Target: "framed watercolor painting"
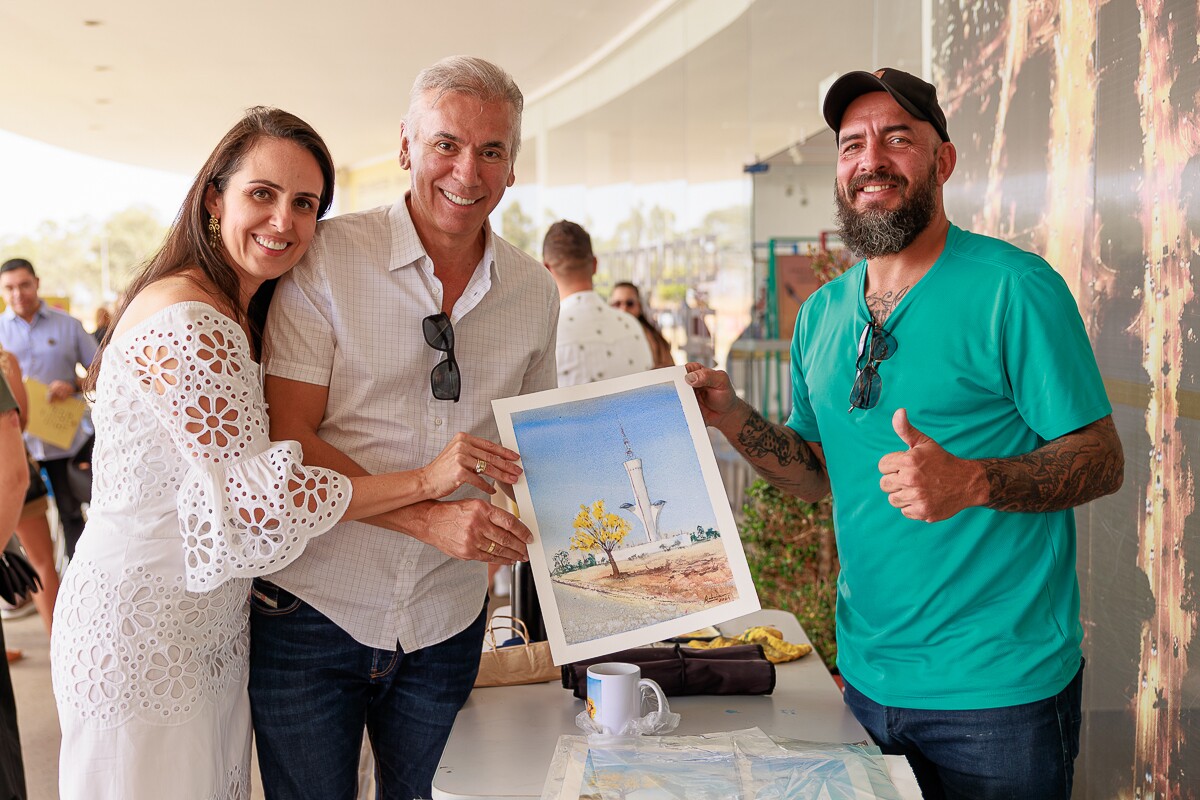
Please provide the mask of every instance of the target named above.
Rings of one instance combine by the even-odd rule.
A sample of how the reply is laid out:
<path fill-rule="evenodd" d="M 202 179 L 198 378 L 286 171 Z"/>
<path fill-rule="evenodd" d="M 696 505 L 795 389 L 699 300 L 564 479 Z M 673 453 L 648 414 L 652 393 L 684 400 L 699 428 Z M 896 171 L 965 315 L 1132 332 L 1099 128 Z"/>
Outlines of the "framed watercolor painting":
<path fill-rule="evenodd" d="M 529 549 L 531 567 L 554 661 L 557 665 L 648 644 L 756 611 L 760 606 L 699 407 L 680 366 L 597 382 L 492 401 L 503 445 L 519 451 L 524 472 L 514 488 L 522 519 L 536 537 Z"/>

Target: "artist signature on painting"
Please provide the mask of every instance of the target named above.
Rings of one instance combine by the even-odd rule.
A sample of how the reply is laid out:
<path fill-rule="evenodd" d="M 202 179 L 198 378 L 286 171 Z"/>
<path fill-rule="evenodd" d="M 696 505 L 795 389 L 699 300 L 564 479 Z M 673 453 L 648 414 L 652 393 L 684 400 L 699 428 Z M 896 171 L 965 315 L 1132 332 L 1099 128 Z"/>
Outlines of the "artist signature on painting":
<path fill-rule="evenodd" d="M 706 604 L 710 603 L 723 602 L 733 599 L 733 594 L 729 591 L 725 591 L 721 592 L 714 592 L 706 594 L 702 601 Z"/>

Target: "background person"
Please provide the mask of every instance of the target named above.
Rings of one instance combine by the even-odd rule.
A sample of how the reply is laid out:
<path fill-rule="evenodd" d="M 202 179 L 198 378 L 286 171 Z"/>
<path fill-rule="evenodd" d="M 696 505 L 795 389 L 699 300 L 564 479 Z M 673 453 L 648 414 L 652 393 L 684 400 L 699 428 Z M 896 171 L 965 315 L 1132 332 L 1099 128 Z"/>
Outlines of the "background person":
<path fill-rule="evenodd" d="M 636 319 L 609 305 L 594 291 L 593 280 L 598 267 L 590 236 L 582 226 L 567 220 L 561 220 L 551 225 L 543 240 L 542 259 L 558 287 L 560 306 L 557 331 L 556 358 L 559 387 L 579 385 L 646 371 L 653 367 L 648 341 Z M 518 564 L 513 567 L 513 615 L 525 622 L 532 640 L 545 640 L 546 633 L 533 576 L 528 564 Z"/>
<path fill-rule="evenodd" d="M 49 402 L 58 402 L 77 395 L 82 386 L 76 372 L 77 366 L 90 367 L 98 345 L 77 319 L 46 304 L 38 295 L 40 282 L 30 261 L 16 257 L 0 265 L 0 291 L 8 307 L 0 316 L 0 344 L 15 356 L 25 376 L 47 385 Z M 82 504 L 88 500 L 85 487 L 73 487 L 69 473 L 74 458 L 89 447 L 92 431 L 90 417 L 86 412 L 71 444 L 64 449 L 27 433 L 24 438 L 29 451 L 49 477 L 65 538 L 67 557 L 72 557 L 84 524 Z M 91 483 L 89 470 L 83 483 Z"/>
<path fill-rule="evenodd" d="M 634 316 L 642 326 L 643 331 L 651 350 L 653 368 L 675 366 L 670 344 L 655 325 L 647 318 L 638 287 L 630 282 L 617 282 L 610 295 L 609 304 Z"/>
<path fill-rule="evenodd" d="M 515 480 L 512 451 L 466 436 L 457 438 L 425 469 L 350 480 L 330 470 L 304 467 L 297 442 L 270 442 L 257 364 L 270 283 L 291 268 L 310 245 L 317 221 L 332 200 L 334 167 L 323 141 L 305 122 L 283 111 L 255 107 L 227 133 L 197 175 L 163 247 L 133 283 L 96 367 L 96 492 L 88 527 L 64 579 L 52 639 L 52 672 L 62 731 L 59 788 L 63 799 L 249 798 L 251 727 L 246 688 L 249 578 L 279 570 L 340 519 L 379 513 L 413 500 L 441 496 L 466 482 L 491 489 L 472 469 L 478 457 L 492 458 L 498 479 Z"/>
<path fill-rule="evenodd" d="M 5 376 L 0 374 L 0 530 L 13 530 L 20 516 L 29 479 L 18 403 Z M 26 790 L 15 699 L 7 660 L 0 662 L 0 797 L 25 799 Z M 3 629 L 0 625 L 0 647 L 4 646 Z"/>
<path fill-rule="evenodd" d="M 47 514 L 47 491 L 39 470 L 32 465 L 27 471 L 28 484 L 20 517 L 15 527 L 15 534 L 31 565 L 38 574 L 42 585 L 41 590 L 32 593 L 31 598 L 48 633 L 52 631 L 52 616 L 59 585 L 54 546 Z M 19 365 L 16 360 L 0 346 L 0 369 L 18 403 L 22 429 L 27 421 L 27 398 Z M 20 658 L 20 650 L 8 650 L 10 661 Z M 22 450 L 26 463 L 30 463 L 27 451 Z"/>
<path fill-rule="evenodd" d="M 793 341 L 793 411 L 786 425 L 770 423 L 734 394 L 726 374 L 689 363 L 687 380 L 695 387 L 705 416 L 773 485 L 814 502 L 832 489 L 840 567 L 837 615 L 838 667 L 846 683 L 844 700 L 884 752 L 907 755 L 926 798 L 1069 798 L 1079 738 L 1083 673 L 1073 507 L 1119 489 L 1124 460 L 1109 404 L 1076 304 L 1062 278 L 1039 256 L 951 225 L 944 212 L 943 188 L 957 161 L 933 87 L 908 73 L 886 69 L 845 74 L 828 90 L 823 115 L 838 136 L 836 198 L 840 236 L 864 260 L 811 295 L 800 309 Z"/>
<path fill-rule="evenodd" d="M 554 283 L 543 266 L 493 233 L 487 218 L 514 180 L 523 97 L 507 72 L 482 59 L 458 56 L 440 61 L 417 75 L 401 134 L 399 164 L 411 173 L 411 189 L 392 206 L 325 221 L 309 254 L 278 288 L 269 323 L 271 347 L 266 386 L 274 438 L 298 438 L 311 461 L 356 476 L 418 463 L 462 430 L 490 439 L 498 436 L 491 400 L 555 387 L 555 334 L 559 305 Z M 440 502 L 421 503 L 315 541 L 299 561 L 255 586 L 252 613 L 251 694 L 260 766 L 268 799 L 353 797 L 364 726 L 375 754 L 381 798 L 430 797 L 432 778 L 455 716 L 473 687 L 482 646 L 487 564 L 526 560 L 531 533 L 512 515 L 468 488 Z M 482 475 L 494 475 L 490 461 L 479 462 Z"/>
<path fill-rule="evenodd" d="M 597 269 L 597 260 L 592 249 L 591 237 L 585 229 L 573 222 L 562 220 L 551 225 L 544 238 L 541 258 L 557 284 L 560 300 L 556 352 L 559 386 L 577 385 L 652 369 L 652 359 L 647 339 L 637 322 L 628 315 L 607 305 L 594 290 L 593 279 Z"/>
<path fill-rule="evenodd" d="M 102 305 L 96 308 L 95 317 L 95 327 L 92 335 L 98 344 L 104 340 L 112 320 L 112 315 L 107 306 Z"/>

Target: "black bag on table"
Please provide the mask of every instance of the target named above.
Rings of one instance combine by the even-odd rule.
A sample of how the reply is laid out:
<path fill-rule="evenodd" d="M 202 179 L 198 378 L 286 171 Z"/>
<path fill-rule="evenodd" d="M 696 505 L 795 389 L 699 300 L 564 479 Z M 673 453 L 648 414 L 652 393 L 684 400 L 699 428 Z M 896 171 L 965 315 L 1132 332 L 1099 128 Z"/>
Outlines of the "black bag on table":
<path fill-rule="evenodd" d="M 677 644 L 672 647 L 648 647 L 631 649 L 562 666 L 562 686 L 573 690 L 575 697 L 585 699 L 587 690 L 587 666 L 603 662 L 626 662 L 636 664 L 641 668 L 641 677 L 655 680 L 667 696 L 708 695 L 751 695 L 772 694 L 776 680 L 775 666 L 765 656 L 761 645 L 751 644 L 709 649 L 696 649 Z"/>

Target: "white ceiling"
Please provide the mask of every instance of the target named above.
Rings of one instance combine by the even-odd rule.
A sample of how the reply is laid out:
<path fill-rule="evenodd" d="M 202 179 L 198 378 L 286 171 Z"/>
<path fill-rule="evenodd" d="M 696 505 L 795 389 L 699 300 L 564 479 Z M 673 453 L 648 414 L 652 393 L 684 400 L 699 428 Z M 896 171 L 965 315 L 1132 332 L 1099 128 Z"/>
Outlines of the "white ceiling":
<path fill-rule="evenodd" d="M 691 18 L 737 9 L 727 26 L 688 43 L 687 54 L 630 82 L 633 87 L 542 132 L 549 140 L 536 163 L 546 184 L 725 176 L 821 129 L 816 86 L 830 73 L 889 64 L 919 71 L 919 0 L 844 0 L 835 8 L 817 0 L 516 0 L 503 3 L 463 0 L 448 4 L 377 0 L 290 0 L 211 0 L 188 4 L 159 0 L 49 0 L 42 2 L 0 2 L 0 128 L 66 148 L 129 163 L 190 174 L 245 107 L 260 104 L 280 106 L 308 120 L 325 136 L 339 165 L 355 165 L 393 154 L 410 84 L 417 71 L 447 54 L 470 52 L 506 67 L 527 95 L 527 110 L 570 89 L 572 77 L 596 68 L 621 47 L 672 16 Z M 587 143 L 591 158 L 581 158 L 580 142 Z"/>

